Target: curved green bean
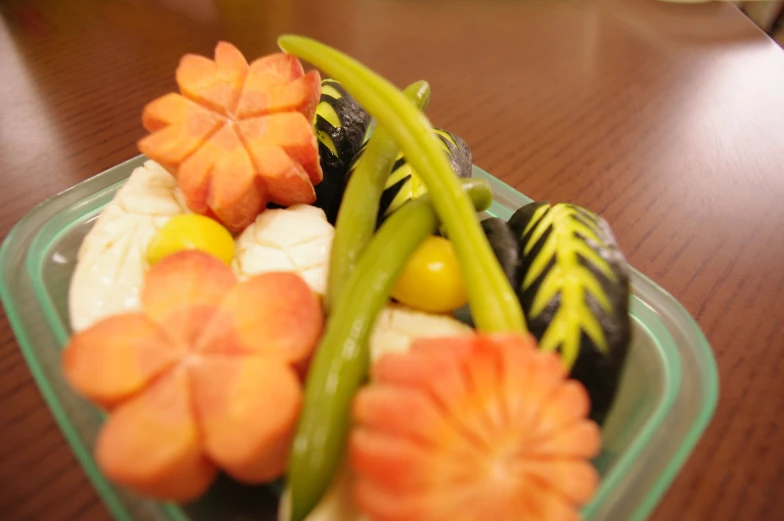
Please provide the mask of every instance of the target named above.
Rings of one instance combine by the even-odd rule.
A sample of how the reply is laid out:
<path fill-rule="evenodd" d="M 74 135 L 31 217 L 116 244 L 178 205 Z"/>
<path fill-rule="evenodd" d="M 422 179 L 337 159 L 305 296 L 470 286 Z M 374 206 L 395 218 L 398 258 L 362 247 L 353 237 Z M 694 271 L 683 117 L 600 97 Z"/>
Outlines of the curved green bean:
<path fill-rule="evenodd" d="M 332 309 L 360 255 L 367 245 L 376 229 L 376 217 L 378 212 L 380 199 L 387 179 L 396 159 L 399 149 L 394 139 L 383 126 L 378 126 L 369 140 L 366 149 L 360 156 L 346 188 L 338 213 L 330 258 L 327 288 L 324 304 L 327 312 Z M 410 101 L 420 110 L 425 110 L 430 98 L 430 85 L 424 81 L 418 81 L 408 86 L 403 92 Z"/>
<path fill-rule="evenodd" d="M 289 35 L 278 38 L 279 47 L 284 51 L 308 61 L 340 82 L 344 87 L 394 138 L 409 161 L 425 182 L 433 203 L 451 238 L 464 274 L 471 312 L 478 329 L 488 332 L 526 331 L 525 322 L 520 304 L 475 217 L 469 200 L 462 191 L 445 155 L 435 141 L 430 123 L 424 115 L 414 107 L 396 87 L 357 61 L 330 47 L 308 38 Z"/>
<path fill-rule="evenodd" d="M 351 399 L 367 376 L 369 361 L 369 337 L 379 313 L 389 300 L 392 288 L 410 256 L 427 236 L 432 235 L 438 224 L 438 217 L 428 194 L 403 206 L 382 225 L 361 256 L 338 298 L 308 373 L 303 406 L 288 466 L 288 480 L 292 501 L 292 521 L 303 521 L 320 500 L 327 489 L 342 457 L 349 425 Z M 467 179 L 460 184 L 478 211 L 486 210 L 492 201 L 492 190 L 484 179 Z"/>

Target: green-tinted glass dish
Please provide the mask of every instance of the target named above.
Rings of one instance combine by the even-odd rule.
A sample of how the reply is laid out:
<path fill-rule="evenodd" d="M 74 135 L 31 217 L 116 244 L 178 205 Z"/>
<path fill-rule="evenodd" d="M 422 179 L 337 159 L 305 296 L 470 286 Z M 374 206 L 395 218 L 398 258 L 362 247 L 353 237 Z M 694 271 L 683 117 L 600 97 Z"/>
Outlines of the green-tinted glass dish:
<path fill-rule="evenodd" d="M 60 373 L 60 354 L 69 334 L 67 295 L 79 245 L 100 212 L 143 158 L 137 157 L 95 176 L 45 201 L 19 222 L 6 239 L 0 251 L 1 272 L 0 291 L 5 310 L 35 380 L 81 465 L 113 516 L 120 521 L 174 520 L 179 521 L 237 521 L 241 519 L 276 520 L 277 491 L 272 487 L 242 487 L 224 478 L 200 501 L 184 507 L 145 500 L 110 484 L 98 470 L 91 452 L 103 416 L 69 389 Z M 650 514 L 689 455 L 714 413 L 718 395 L 718 376 L 711 349 L 700 329 L 679 303 L 649 279 L 632 269 L 633 294 L 630 311 L 633 319 L 633 339 L 617 400 L 603 428 L 603 452 L 594 462 L 602 475 L 599 492 L 583 512 L 587 521 L 642 521 Z M 496 198 L 488 213 L 505 219 L 530 199 L 475 166 L 474 175 L 489 179 Z"/>

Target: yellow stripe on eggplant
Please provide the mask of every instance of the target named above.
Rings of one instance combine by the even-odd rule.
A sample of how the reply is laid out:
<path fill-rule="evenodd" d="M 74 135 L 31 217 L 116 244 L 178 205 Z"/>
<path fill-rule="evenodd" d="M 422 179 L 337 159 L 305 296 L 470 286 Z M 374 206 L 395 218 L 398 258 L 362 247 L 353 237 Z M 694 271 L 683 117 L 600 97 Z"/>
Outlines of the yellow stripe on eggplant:
<path fill-rule="evenodd" d="M 516 288 L 531 332 L 538 339 L 541 350 L 560 352 L 564 364 L 571 370 L 572 376 L 583 383 L 590 394 L 593 419 L 601 424 L 612 405 L 628 350 L 631 336 L 631 323 L 629 315 L 629 277 L 627 265 L 608 224 L 598 216 L 578 206 L 562 203 L 552 205 L 547 202 L 537 202 L 518 209 L 508 222 L 520 241 L 521 275 Z"/>
<path fill-rule="evenodd" d="M 328 96 L 337 99 L 343 98 L 343 94 L 332 84 L 337 82 L 331 82 L 325 81 L 322 82 L 321 93 L 322 96 Z"/>
<path fill-rule="evenodd" d="M 342 128 L 342 124 L 338 115 L 334 107 L 328 101 L 323 101 L 318 104 L 315 117 L 318 124 L 320 118 L 321 119 L 325 120 L 329 125 L 336 129 Z M 327 96 L 328 99 L 334 100 L 338 99 Z"/>
<path fill-rule="evenodd" d="M 328 151 L 335 155 L 337 157 L 338 152 L 334 143 L 330 135 L 323 131 L 316 129 L 316 135 L 319 143 L 328 149 Z"/>
<path fill-rule="evenodd" d="M 457 142 L 452 134 L 445 130 L 437 128 L 434 128 L 434 133 L 445 142 L 448 147 L 449 145 L 456 147 L 462 146 Z"/>
<path fill-rule="evenodd" d="M 369 122 L 369 114 L 345 91 L 338 81 L 330 79 L 323 79 L 321 95 L 314 120 L 314 125 L 319 145 L 320 162 L 324 173 L 324 180 L 315 187 L 317 199 L 315 205 L 323 209 L 329 222 L 334 224 L 345 187 L 347 174 L 350 164 L 362 145 Z"/>
<path fill-rule="evenodd" d="M 386 218 L 409 201 L 420 197 L 427 193 L 426 187 L 421 178 L 406 160 L 402 152 L 398 157 L 386 184 L 385 190 L 381 197 L 378 220 L 379 224 Z M 435 128 L 433 131 L 437 141 L 447 156 L 457 176 L 463 178 L 470 178 L 472 174 L 472 155 L 469 147 L 460 137 L 442 129 Z M 347 179 L 353 171 L 353 164 L 348 174 Z M 362 154 L 361 148 L 355 160 Z"/>

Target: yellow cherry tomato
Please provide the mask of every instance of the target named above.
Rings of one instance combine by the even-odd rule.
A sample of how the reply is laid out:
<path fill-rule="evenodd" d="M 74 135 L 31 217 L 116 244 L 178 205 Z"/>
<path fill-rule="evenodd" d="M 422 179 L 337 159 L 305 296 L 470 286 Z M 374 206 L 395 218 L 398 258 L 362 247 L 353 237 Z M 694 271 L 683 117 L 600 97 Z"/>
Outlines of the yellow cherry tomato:
<path fill-rule="evenodd" d="M 392 296 L 401 303 L 413 308 L 434 313 L 446 313 L 456 310 L 467 303 L 467 296 L 462 272 L 451 242 L 443 237 L 430 236 L 420 246 L 409 259 L 392 292 Z"/>
<path fill-rule="evenodd" d="M 230 265 L 233 259 L 235 250 L 234 239 L 227 229 L 211 218 L 195 214 L 182 214 L 174 217 L 167 222 L 150 241 L 147 251 L 147 259 L 150 265 L 154 265 L 165 257 L 184 250 L 199 250 L 210 254 Z"/>

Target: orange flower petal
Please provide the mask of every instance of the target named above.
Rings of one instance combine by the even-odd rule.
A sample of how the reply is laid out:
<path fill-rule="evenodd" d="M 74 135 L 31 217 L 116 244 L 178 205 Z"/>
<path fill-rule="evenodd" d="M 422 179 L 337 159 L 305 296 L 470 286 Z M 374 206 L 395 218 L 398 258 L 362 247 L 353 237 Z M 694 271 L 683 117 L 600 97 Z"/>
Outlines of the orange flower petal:
<path fill-rule="evenodd" d="M 177 173 L 178 185 L 190 210 L 196 213 L 204 215 L 209 211 L 209 199 L 213 168 L 220 155 L 220 151 L 208 141 L 200 146 L 195 152 L 182 162 Z"/>
<path fill-rule="evenodd" d="M 381 356 L 373 366 L 373 378 L 381 384 L 388 384 L 395 387 L 409 388 L 429 394 L 438 406 L 446 411 L 449 421 L 470 443 L 478 447 L 488 447 L 493 445 L 495 438 L 493 430 L 483 420 L 482 415 L 475 414 L 477 407 L 475 396 L 463 369 L 461 349 L 472 341 L 473 337 L 455 337 L 449 339 L 438 349 L 437 345 L 429 339 L 415 341 L 409 353 L 392 353 Z M 434 374 L 440 375 L 437 379 L 432 378 Z"/>
<path fill-rule="evenodd" d="M 210 191 L 207 205 L 223 224 L 232 232 L 239 232 L 252 223 L 260 212 L 265 208 L 267 203 L 264 184 L 260 181 L 249 156 L 234 126 L 225 126 L 204 146 L 214 150 L 214 162 L 212 166 Z"/>
<path fill-rule="evenodd" d="M 248 354 L 269 356 L 293 364 L 298 364 L 309 358 L 317 343 L 323 327 L 323 315 L 318 299 L 304 280 L 296 274 L 287 272 L 276 272 L 257 275 L 234 287 L 220 304 L 219 309 L 206 327 L 197 344 L 198 349 L 215 354 Z"/>
<path fill-rule="evenodd" d="M 518 475 L 525 476 L 527 480 L 538 482 L 565 495 L 568 500 L 577 504 L 582 504 L 588 501 L 598 486 L 599 478 L 597 470 L 588 461 L 562 457 L 554 458 L 531 458 L 527 459 L 519 458 L 513 471 Z"/>
<path fill-rule="evenodd" d="M 110 408 L 141 391 L 148 383 L 174 365 L 184 353 L 184 349 L 171 343 L 158 327 L 142 314 L 124 314 L 110 317 L 71 337 L 70 341 L 63 354 L 63 371 L 71 386 L 88 399 L 106 408 Z"/>
<path fill-rule="evenodd" d="M 272 165 L 268 165 L 264 153 L 254 154 L 254 150 L 258 147 L 263 149 L 272 145 L 278 145 L 287 154 L 292 161 L 301 166 L 305 170 L 312 185 L 322 182 L 323 174 L 319 161 L 317 140 L 313 131 L 311 120 L 305 118 L 302 114 L 295 112 L 287 112 L 243 120 L 238 123 L 238 128 L 259 172 L 265 179 L 269 177 L 279 177 Z M 308 192 L 312 189 L 303 189 Z"/>
<path fill-rule="evenodd" d="M 425 394 L 415 389 L 382 385 L 375 385 L 370 388 L 361 390 L 356 396 L 353 403 L 353 414 L 355 421 L 370 429 L 378 430 L 401 437 L 410 438 L 414 441 L 461 454 L 465 457 L 471 457 L 471 453 L 475 452 L 475 446 L 470 443 L 448 419 L 438 405 Z M 407 421 L 401 422 L 400 417 L 406 417 Z"/>
<path fill-rule="evenodd" d="M 285 95 L 288 85 L 292 82 L 303 76 L 304 72 L 300 61 L 294 56 L 282 53 L 276 53 L 258 59 L 251 63 L 237 108 L 236 113 L 238 120 L 288 110 L 298 110 L 299 105 L 311 102 L 307 97 L 292 98 L 284 99 L 282 104 L 280 98 Z M 317 104 L 320 93 L 320 81 L 315 91 Z"/>
<path fill-rule="evenodd" d="M 178 166 L 195 152 L 214 133 L 225 123 L 225 119 L 178 94 L 172 93 L 159 98 L 148 104 L 143 111 L 142 120 L 145 127 L 153 133 L 141 139 L 138 143 L 141 152 L 176 174 Z"/>
<path fill-rule="evenodd" d="M 349 450 L 349 461 L 352 469 L 364 479 L 381 484 L 398 492 L 414 492 L 431 487 L 454 487 L 463 483 L 476 481 L 476 468 L 474 464 L 481 461 L 471 457 L 471 464 L 439 447 L 425 445 L 414 440 L 366 427 L 360 428 L 354 429 L 350 435 Z"/>
<path fill-rule="evenodd" d="M 376 485 L 373 481 L 363 480 L 357 480 L 352 485 L 352 497 L 361 511 L 367 514 L 372 513 L 371 520 L 396 521 L 431 521 L 462 520 L 469 519 L 464 511 L 456 511 L 454 500 L 450 500 L 449 495 L 442 493 L 429 493 L 425 491 L 414 492 L 404 496 L 387 487 Z"/>
<path fill-rule="evenodd" d="M 206 452 L 219 466 L 237 480 L 249 483 L 262 483 L 283 475 L 302 400 L 300 384 L 294 371 L 278 360 L 259 357 L 199 356 L 199 360 L 193 363 L 190 368 L 195 410 L 202 432 Z"/>
<path fill-rule="evenodd" d="M 283 92 L 272 102 L 279 112 L 288 111 L 295 111 L 300 113 L 305 117 L 307 121 L 314 121 L 316 109 L 320 99 L 321 78 L 318 71 L 312 71 L 291 83 L 284 92 Z"/>
<path fill-rule="evenodd" d="M 192 346 L 204 327 L 217 308 L 218 303 L 236 283 L 236 279 L 230 268 L 217 258 L 200 251 L 190 250 L 179 252 L 163 259 L 148 272 L 141 295 L 142 306 L 147 315 L 161 327 L 172 340 L 186 346 Z"/>
<path fill-rule="evenodd" d="M 251 156 L 255 164 L 271 201 L 282 206 L 290 206 L 298 204 L 310 204 L 315 202 L 315 190 L 307 174 L 301 165 L 293 161 L 279 146 L 257 146 L 252 149 Z"/>
<path fill-rule="evenodd" d="M 180 125 L 189 132 L 191 136 L 204 138 L 222 124 L 226 122 L 226 119 L 177 93 L 169 93 L 154 100 L 146 105 L 142 113 L 142 123 L 148 131 L 155 132 L 171 125 Z"/>
<path fill-rule="evenodd" d="M 532 336 L 527 336 L 524 344 L 502 341 L 498 345 L 505 360 L 504 371 L 505 402 L 511 430 L 523 429 L 531 431 L 537 428 L 539 415 L 543 413 L 547 400 L 559 387 L 564 385 L 567 373 L 557 354 L 538 351 Z M 551 411 L 547 414 L 564 414 L 560 411 Z M 575 402 L 575 406 L 581 406 L 581 402 Z"/>
<path fill-rule="evenodd" d="M 176 72 L 176 80 L 181 91 L 186 97 L 215 111 L 225 115 L 231 115 L 235 110 L 249 67 L 242 53 L 234 46 L 225 42 L 219 42 L 215 51 L 215 61 L 198 55 L 188 54 L 182 58 Z"/>
<path fill-rule="evenodd" d="M 137 492 L 160 500 L 189 501 L 204 493 L 216 477 L 217 471 L 214 465 L 204 457 L 190 399 L 189 381 L 185 371 L 175 371 L 157 382 L 141 395 L 124 404 L 115 411 L 101 429 L 96 446 L 96 460 L 103 473 L 110 479 Z"/>
<path fill-rule="evenodd" d="M 557 389 L 552 395 L 548 396 L 539 413 L 536 429 L 531 431 L 530 435 L 532 439 L 536 437 L 545 437 L 564 427 L 583 420 L 590 414 L 590 399 L 584 386 L 576 380 L 570 380 Z"/>

